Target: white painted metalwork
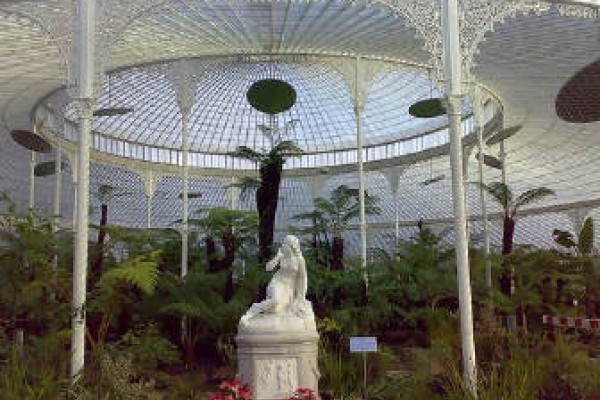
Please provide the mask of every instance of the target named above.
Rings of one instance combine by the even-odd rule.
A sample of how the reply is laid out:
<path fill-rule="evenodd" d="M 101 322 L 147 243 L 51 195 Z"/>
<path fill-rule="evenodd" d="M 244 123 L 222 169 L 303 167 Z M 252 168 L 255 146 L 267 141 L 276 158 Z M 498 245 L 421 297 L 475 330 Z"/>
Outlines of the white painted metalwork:
<path fill-rule="evenodd" d="M 92 123 L 92 115 L 94 104 L 94 65 L 96 22 L 96 13 L 95 2 L 84 0 L 79 0 L 79 17 L 78 24 L 79 28 L 78 43 L 78 77 L 79 91 L 77 100 L 81 110 L 80 128 L 77 171 L 78 178 L 77 193 L 77 218 L 74 250 L 73 279 L 71 360 L 70 367 L 71 382 L 75 384 L 81 377 L 85 365 L 86 287 L 88 256 L 88 217 L 89 193 L 90 142 Z"/>
<path fill-rule="evenodd" d="M 63 177 L 62 170 L 62 149 L 59 139 L 58 145 L 55 149 L 56 156 L 55 161 L 55 185 L 54 190 L 53 221 L 53 229 L 55 230 L 59 229 L 61 221 L 61 199 L 62 177 Z"/>
<path fill-rule="evenodd" d="M 468 240 L 466 230 L 466 217 L 465 196 L 462 166 L 461 125 L 461 108 L 463 99 L 462 82 L 459 35 L 459 19 L 458 0 L 449 0 L 442 3 L 442 21 L 444 52 L 444 66 L 450 135 L 450 156 L 452 175 L 452 195 L 453 199 L 455 243 L 457 268 L 462 356 L 465 384 L 472 396 L 477 397 L 477 383 L 475 351 L 473 333 L 473 325 L 468 250 Z"/>
<path fill-rule="evenodd" d="M 483 236 L 484 241 L 483 246 L 485 256 L 488 257 L 490 253 L 490 237 L 488 225 L 486 198 L 486 192 L 483 185 L 486 181 L 484 166 L 483 161 L 483 156 L 478 157 L 478 172 L 479 178 L 478 183 Z M 483 99 L 482 92 L 479 87 L 473 87 L 472 94 L 474 115 L 477 132 L 477 144 L 478 154 L 483 154 L 483 132 L 484 128 L 483 107 Z M 492 290 L 492 274 L 491 261 L 486 259 L 486 283 L 488 290 Z"/>
<path fill-rule="evenodd" d="M 368 277 L 366 272 L 367 260 L 367 226 L 365 210 L 365 178 L 363 156 L 363 138 L 361 128 L 362 124 L 361 115 L 364 105 L 361 94 L 362 86 L 363 83 L 360 78 L 361 72 L 361 65 L 360 58 L 357 56 L 355 67 L 355 81 L 354 109 L 356 120 L 356 149 L 357 153 L 359 201 L 359 211 L 361 246 L 361 265 L 364 271 L 364 284 L 368 286 Z"/>
<path fill-rule="evenodd" d="M 188 270 L 189 236 L 189 225 L 188 221 L 189 217 L 189 154 L 189 144 L 188 140 L 189 136 L 188 112 L 185 110 L 182 111 L 182 190 L 182 199 L 183 203 L 182 212 L 182 222 L 181 233 L 182 241 L 181 264 L 181 276 L 186 277 Z"/>

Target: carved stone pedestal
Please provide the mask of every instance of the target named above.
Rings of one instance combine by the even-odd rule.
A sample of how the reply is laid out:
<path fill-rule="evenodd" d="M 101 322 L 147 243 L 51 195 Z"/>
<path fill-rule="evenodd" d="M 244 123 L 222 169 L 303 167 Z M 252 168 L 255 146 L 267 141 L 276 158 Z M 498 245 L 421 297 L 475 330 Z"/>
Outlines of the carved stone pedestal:
<path fill-rule="evenodd" d="M 284 316 L 280 315 L 267 314 L 252 319 L 250 324 L 240 324 L 236 338 L 238 355 L 238 378 L 243 382 L 249 385 L 256 400 L 283 400 L 289 398 L 294 391 L 299 388 L 310 388 L 318 394 L 318 383 L 319 375 L 317 362 L 319 337 L 314 325 L 314 320 L 301 319 L 291 315 Z"/>

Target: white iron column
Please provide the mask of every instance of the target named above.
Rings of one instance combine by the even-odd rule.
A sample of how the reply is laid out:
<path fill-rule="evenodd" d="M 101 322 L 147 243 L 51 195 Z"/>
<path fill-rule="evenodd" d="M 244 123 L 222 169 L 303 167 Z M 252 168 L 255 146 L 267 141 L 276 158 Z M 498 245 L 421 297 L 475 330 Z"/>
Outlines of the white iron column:
<path fill-rule="evenodd" d="M 72 197 L 73 201 L 72 212 L 71 228 L 74 233 L 77 229 L 76 225 L 77 217 L 77 204 L 78 182 L 78 157 L 76 153 L 69 153 L 68 155 L 71 163 L 71 167 L 72 173 L 71 172 L 72 184 Z"/>
<path fill-rule="evenodd" d="M 480 183 L 479 188 L 480 205 L 483 229 L 484 249 L 484 253 L 486 257 L 486 285 L 491 295 L 492 283 L 492 277 L 491 262 L 488 258 L 490 251 L 490 240 L 487 213 L 486 194 L 483 185 L 485 183 L 485 175 L 483 159 L 483 139 L 484 121 L 482 100 L 479 88 L 476 88 L 473 100 L 473 109 L 476 126 L 478 143 L 478 151 L 479 155 L 478 160 L 478 170 Z"/>
<path fill-rule="evenodd" d="M 149 230 L 152 226 L 152 206 L 153 196 L 147 194 L 146 197 L 147 201 L 146 220 L 146 226 Z"/>
<path fill-rule="evenodd" d="M 54 231 L 58 230 L 60 226 L 61 216 L 60 218 L 61 198 L 62 174 L 62 151 L 60 139 L 56 148 L 55 171 L 54 203 L 53 211 L 54 215 Z"/>
<path fill-rule="evenodd" d="M 392 196 L 392 200 L 394 204 L 394 217 L 395 239 L 395 245 L 397 246 L 399 242 L 399 228 L 400 230 L 399 221 L 399 179 L 404 170 L 404 167 L 397 167 L 393 169 L 385 172 L 384 171 L 384 175 L 387 180 L 390 187 L 391 192 Z"/>
<path fill-rule="evenodd" d="M 34 171 L 36 159 L 35 151 L 30 151 L 29 170 L 29 209 L 33 211 L 35 204 L 35 176 Z"/>
<path fill-rule="evenodd" d="M 367 254 L 367 231 L 365 209 L 365 184 L 363 158 L 363 146 L 361 126 L 361 117 L 362 103 L 360 86 L 361 88 L 361 82 L 359 77 L 360 59 L 358 56 L 356 62 L 355 88 L 356 92 L 354 97 L 354 108 L 356 119 L 357 155 L 359 188 L 359 224 L 360 228 L 361 256 L 361 267 L 365 270 L 364 274 L 365 284 L 368 285 L 368 278 L 366 274 Z"/>
<path fill-rule="evenodd" d="M 85 342 L 85 319 L 86 281 L 88 258 L 88 218 L 89 196 L 89 168 L 90 142 L 94 101 L 93 94 L 94 70 L 95 16 L 95 1 L 79 0 L 79 21 L 78 56 L 79 102 L 81 109 L 80 131 L 78 147 L 78 179 L 77 202 L 77 231 L 75 237 L 73 276 L 72 323 L 71 360 L 70 368 L 71 382 L 76 383 L 81 376 L 84 366 Z"/>
<path fill-rule="evenodd" d="M 184 277 L 188 274 L 188 254 L 189 250 L 188 243 L 189 228 L 188 224 L 189 206 L 189 198 L 188 194 L 189 186 L 189 158 L 189 113 L 187 110 L 183 110 L 182 115 L 182 180 L 183 184 L 182 193 L 182 199 L 183 203 L 182 212 L 182 230 L 181 234 L 182 240 L 181 263 L 181 276 Z"/>
<path fill-rule="evenodd" d="M 153 199 L 155 192 L 155 188 L 156 184 L 154 174 L 152 170 L 150 170 L 144 175 L 145 193 L 147 202 L 146 213 L 146 226 L 149 230 L 152 226 L 152 205 Z"/>
<path fill-rule="evenodd" d="M 507 172 L 506 161 L 506 157 L 505 144 L 503 139 L 500 143 L 500 152 L 499 156 L 501 163 L 501 182 L 506 185 L 507 185 Z"/>
<path fill-rule="evenodd" d="M 442 2 L 442 20 L 444 55 L 444 67 L 446 83 L 446 94 L 448 106 L 449 129 L 450 137 L 450 156 L 452 175 L 454 226 L 456 242 L 457 274 L 459 301 L 463 371 L 466 386 L 473 396 L 477 395 L 477 386 L 475 352 L 473 336 L 473 326 L 470 277 L 469 272 L 468 245 L 466 233 L 466 212 L 464 200 L 464 185 L 462 172 L 461 121 L 461 107 L 463 98 L 461 84 L 461 52 L 459 38 L 459 21 L 458 0 L 448 0 Z"/>
<path fill-rule="evenodd" d="M 235 185 L 237 180 L 235 176 L 232 176 L 231 179 L 230 184 L 228 188 L 228 194 L 230 202 L 230 209 L 233 210 L 237 210 L 239 209 L 240 197 L 240 188 L 236 186 Z"/>
<path fill-rule="evenodd" d="M 471 229 L 470 224 L 468 218 L 468 212 L 469 208 L 468 203 L 468 195 L 469 191 L 468 182 L 468 166 L 471 148 L 463 147 L 462 150 L 462 171 L 463 175 L 464 197 L 464 205 L 466 217 L 466 232 L 467 242 L 470 243 L 471 233 Z M 462 143 L 462 136 L 464 125 L 461 123 L 459 127 L 460 131 L 461 139 Z M 461 119 L 462 121 L 462 114 Z"/>
<path fill-rule="evenodd" d="M 399 229 L 400 231 L 399 222 L 399 192 L 397 187 L 392 193 L 393 194 L 394 208 L 395 230 L 395 241 L 396 247 L 399 243 Z"/>

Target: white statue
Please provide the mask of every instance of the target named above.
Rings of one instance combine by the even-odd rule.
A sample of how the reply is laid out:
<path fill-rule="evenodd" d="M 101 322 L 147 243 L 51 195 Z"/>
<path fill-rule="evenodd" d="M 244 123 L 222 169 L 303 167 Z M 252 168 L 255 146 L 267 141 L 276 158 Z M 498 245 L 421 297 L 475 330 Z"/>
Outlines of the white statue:
<path fill-rule="evenodd" d="M 286 317 L 293 316 L 303 319 L 307 319 L 314 324 L 314 316 L 310 302 L 306 300 L 307 286 L 307 274 L 305 261 L 301 252 L 298 238 L 292 235 L 287 235 L 276 256 L 266 264 L 266 270 L 271 271 L 278 267 L 267 288 L 266 299 L 259 303 L 254 303 L 241 318 L 240 325 L 247 326 L 254 317 L 272 315 Z"/>
<path fill-rule="evenodd" d="M 313 310 L 310 302 L 306 300 L 307 286 L 307 277 L 306 264 L 300 249 L 299 240 L 294 236 L 288 235 L 284 240 L 276 256 L 265 265 L 268 271 L 275 271 L 267 288 L 266 298 L 261 302 L 253 304 L 241 318 L 236 338 L 238 359 L 238 373 L 239 379 L 250 386 L 256 400 L 289 399 L 297 388 L 309 388 L 318 394 L 319 375 L 317 358 L 319 336 L 317 332 Z"/>

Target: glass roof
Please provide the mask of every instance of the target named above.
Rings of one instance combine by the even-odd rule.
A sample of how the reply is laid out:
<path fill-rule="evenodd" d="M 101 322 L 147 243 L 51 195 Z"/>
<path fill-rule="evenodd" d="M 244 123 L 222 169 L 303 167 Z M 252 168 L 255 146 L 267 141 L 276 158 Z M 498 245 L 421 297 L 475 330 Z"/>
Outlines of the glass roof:
<path fill-rule="evenodd" d="M 210 68 L 198 82 L 190 119 L 190 151 L 199 153 L 224 154 L 243 145 L 258 149 L 269 147 L 269 138 L 263 134 L 262 127 L 275 123 L 282 137 L 294 141 L 307 153 L 317 153 L 356 148 L 356 124 L 349 88 L 342 74 L 326 64 L 291 62 L 228 62 Z M 181 146 L 181 113 L 177 104 L 176 95 L 168 79 L 154 67 L 128 69 L 111 75 L 97 104 L 97 108 L 112 107 L 132 107 L 134 112 L 121 116 L 95 117 L 94 130 L 102 136 L 165 149 L 179 150 Z M 421 120 L 409 115 L 408 108 L 416 101 L 440 96 L 425 71 L 399 64 L 396 69 L 375 79 L 368 93 L 368 99 L 362 115 L 364 144 L 370 146 L 392 142 L 439 129 L 446 125 L 446 116 Z M 273 123 L 269 116 L 252 108 L 246 98 L 246 92 L 252 83 L 265 78 L 281 79 L 291 84 L 297 92 L 297 102 L 291 109 L 278 115 Z M 66 116 L 76 119 L 73 108 Z M 465 112 L 471 111 L 467 105 Z"/>

